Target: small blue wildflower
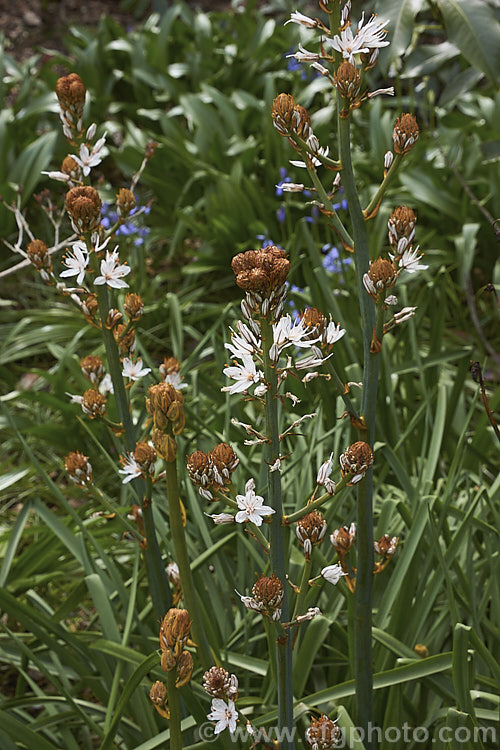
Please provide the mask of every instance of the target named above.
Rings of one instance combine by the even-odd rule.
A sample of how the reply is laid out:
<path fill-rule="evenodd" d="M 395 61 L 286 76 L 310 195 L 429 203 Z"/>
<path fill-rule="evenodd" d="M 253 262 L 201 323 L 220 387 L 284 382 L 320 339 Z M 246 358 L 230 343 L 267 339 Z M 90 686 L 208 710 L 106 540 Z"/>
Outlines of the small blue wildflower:
<path fill-rule="evenodd" d="M 278 222 L 283 223 L 285 222 L 286 214 L 286 212 L 285 205 L 281 205 L 276 212 L 276 214 Z"/>
<path fill-rule="evenodd" d="M 344 198 L 338 203 L 333 204 L 333 208 L 336 212 L 340 209 L 345 210 L 347 210 L 348 207 L 348 203 L 346 198 Z M 339 198 L 344 192 L 344 191 L 342 187 L 341 187 L 339 191 Z"/>
<path fill-rule="evenodd" d="M 328 243 L 323 246 L 321 250 L 324 255 L 323 266 L 326 271 L 333 273 L 340 273 L 343 266 L 352 264 L 352 257 L 341 258 L 338 248 L 330 243 Z"/>
<path fill-rule="evenodd" d="M 288 51 L 284 56 L 284 57 L 288 59 L 287 68 L 288 71 L 293 72 L 301 70 L 301 79 L 306 81 L 307 76 L 306 72 L 302 63 L 301 63 L 293 57 L 287 57 L 295 52 L 292 46 Z"/>
<path fill-rule="evenodd" d="M 279 197 L 283 195 L 283 187 L 282 189 L 283 184 L 291 182 L 290 178 L 285 167 L 280 167 L 280 181 L 276 188 L 275 194 Z"/>
<path fill-rule="evenodd" d="M 263 248 L 274 245 L 275 244 L 272 239 L 270 239 L 266 231 L 266 234 L 260 234 L 256 235 L 256 239 L 258 239 L 261 243 L 261 247 Z"/>

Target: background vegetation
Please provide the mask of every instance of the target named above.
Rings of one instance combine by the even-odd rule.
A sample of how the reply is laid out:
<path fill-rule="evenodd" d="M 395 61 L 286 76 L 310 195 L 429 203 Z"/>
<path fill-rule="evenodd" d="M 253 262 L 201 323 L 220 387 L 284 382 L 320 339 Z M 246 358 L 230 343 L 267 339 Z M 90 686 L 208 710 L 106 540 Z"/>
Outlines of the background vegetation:
<path fill-rule="evenodd" d="M 498 311 L 495 296 L 484 287 L 500 283 L 498 262 L 500 74 L 500 35 L 497 4 L 479 0 L 381 0 L 375 9 L 389 19 L 391 46 L 384 50 L 371 87 L 394 84 L 398 95 L 389 102 L 378 99 L 355 113 L 356 167 L 366 199 L 376 191 L 395 118 L 402 110 L 415 112 L 423 133 L 371 228 L 372 258 L 386 245 L 386 222 L 393 205 L 411 205 L 418 214 L 417 237 L 430 268 L 401 292 L 405 302 L 418 306 L 416 317 L 383 342 L 375 466 L 377 537 L 387 532 L 401 537 L 395 561 L 375 580 L 375 673 L 377 722 L 382 726 L 492 725 L 497 718 L 500 599 L 497 585 L 499 509 L 498 443 L 469 370 L 470 359 L 481 362 L 492 409 L 498 408 Z M 144 229 L 120 239 L 120 253 L 133 267 L 134 290 L 141 292 L 147 308 L 138 333 L 139 353 L 154 368 L 167 353 L 179 357 L 188 386 L 183 453 L 210 448 L 225 437 L 240 454 L 239 482 L 261 470 L 257 455 L 244 447 L 230 417 L 247 421 L 253 407 L 220 394 L 226 330 L 238 315 L 239 294 L 229 265 L 233 254 L 269 238 L 285 247 L 292 261 L 292 300 L 296 310 L 311 303 L 340 320 L 349 333 L 334 354 L 345 380 L 360 381 L 361 344 L 353 267 L 344 251 L 332 262 L 333 231 L 293 195 L 275 195 L 284 169 L 294 182 L 303 176 L 288 164 L 290 150 L 273 128 L 268 109 L 276 93 L 288 91 L 310 110 L 321 144 L 332 139 L 333 112 L 328 84 L 305 67 L 293 67 L 285 57 L 302 37 L 294 25 L 283 27 L 285 3 L 258 8 L 252 2 L 218 13 L 195 12 L 180 1 L 131 31 L 104 17 L 94 33 L 71 28 L 65 55 L 38 53 L 20 65 L 9 55 L 0 56 L 0 192 L 8 203 L 20 188 L 23 206 L 36 237 L 49 231 L 33 193 L 48 189 L 60 200 L 65 190 L 40 173 L 59 166 L 68 149 L 59 128 L 54 85 L 59 74 L 78 71 L 88 90 L 88 116 L 108 131 L 109 155 L 101 165 L 101 193 L 111 201 L 141 162 L 146 142 L 155 139 L 159 146 L 140 183 L 139 200 L 152 206 Z M 152 616 L 140 550 L 124 533 L 118 518 L 102 517 L 102 499 L 69 486 L 63 468 L 63 455 L 78 448 L 91 458 L 96 482 L 125 520 L 132 498 L 119 482 L 116 441 L 104 427 L 83 420 L 64 394 L 83 390 L 79 357 L 100 352 L 99 336 L 28 267 L 6 273 L 18 260 L 1 248 L 0 422 L 3 433 L 0 604 L 2 610 L 0 736 L 2 748 L 120 748 L 146 750 L 164 746 L 169 733 L 146 699 L 151 681 L 162 677 L 156 653 L 158 625 Z M 240 702 L 253 720 L 267 710 L 270 682 L 262 629 L 239 605 L 234 591 L 247 592 L 261 557 L 245 534 L 210 525 L 189 482 L 184 480 L 188 541 L 212 644 L 225 651 L 228 667 L 241 678 Z M 346 586 L 312 589 L 308 606 L 318 603 L 324 616 L 308 624 L 297 644 L 297 721 L 302 727 L 314 708 L 349 721 L 352 694 L 351 603 Z M 344 408 L 328 386 L 317 381 L 300 391 L 301 411 L 318 411 L 319 416 L 296 441 L 284 477 L 285 501 L 291 510 L 306 496 L 319 465 L 333 449 L 335 457 L 350 442 L 349 428 L 338 419 Z M 185 690 L 186 728 L 204 722 L 208 705 L 199 689 Z M 164 499 L 158 495 L 154 508 L 167 564 L 172 558 Z M 352 496 L 327 511 L 330 530 L 354 519 Z M 0 205 L 0 235 L 12 241 L 17 234 L 13 216 Z M 316 560 L 326 565 L 334 555 L 325 543 Z M 292 6 L 316 15 L 315 3 Z M 422 658 L 412 650 L 418 642 L 428 649 Z"/>

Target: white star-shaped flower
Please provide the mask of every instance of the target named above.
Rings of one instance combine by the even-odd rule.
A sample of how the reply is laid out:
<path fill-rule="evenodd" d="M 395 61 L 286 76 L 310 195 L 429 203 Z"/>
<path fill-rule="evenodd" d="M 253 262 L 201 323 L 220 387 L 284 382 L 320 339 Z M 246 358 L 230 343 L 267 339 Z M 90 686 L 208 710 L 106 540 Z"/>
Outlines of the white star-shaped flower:
<path fill-rule="evenodd" d="M 255 352 L 259 351 L 261 347 L 261 341 L 250 329 L 245 323 L 238 321 L 236 325 L 238 332 L 237 334 L 231 327 L 231 342 L 224 345 L 231 353 L 235 357 L 241 359 L 246 355 L 251 355 Z"/>
<path fill-rule="evenodd" d="M 219 698 L 213 698 L 211 706 L 211 711 L 207 716 L 208 720 L 217 722 L 214 729 L 216 735 L 221 733 L 227 727 L 232 735 L 236 730 L 238 715 L 234 702 L 229 699 L 227 703 L 223 700 Z"/>
<path fill-rule="evenodd" d="M 318 20 L 309 17 L 297 11 L 291 13 L 291 16 L 289 20 L 285 22 L 284 26 L 292 22 L 297 23 L 306 27 L 307 28 L 316 28 L 318 25 Z"/>
<path fill-rule="evenodd" d="M 338 564 L 327 566 L 321 570 L 321 576 L 327 581 L 335 585 L 338 583 L 343 576 L 347 575 L 342 569 L 341 563 L 336 563 Z"/>
<path fill-rule="evenodd" d="M 127 283 L 123 281 L 123 277 L 129 274 L 131 270 L 130 267 L 124 264 L 122 265 L 118 264 L 118 251 L 116 247 L 112 252 L 106 250 L 106 259 L 101 261 L 100 271 L 101 275 L 96 278 L 94 282 L 97 285 L 101 285 L 106 284 L 110 287 L 117 288 L 129 287 Z"/>
<path fill-rule="evenodd" d="M 275 510 L 269 506 L 264 505 L 264 498 L 255 494 L 255 483 L 252 478 L 245 484 L 245 495 L 237 495 L 236 499 L 239 510 L 235 517 L 236 523 L 242 523 L 249 521 L 253 523 L 257 526 L 262 526 L 262 517 L 275 513 Z"/>
<path fill-rule="evenodd" d="M 84 176 L 88 176 L 88 175 L 93 167 L 101 163 L 102 158 L 100 153 L 104 145 L 106 137 L 106 133 L 103 137 L 98 140 L 90 152 L 87 145 L 83 144 L 80 147 L 78 156 L 71 157 L 78 163 L 82 170 Z"/>
<path fill-rule="evenodd" d="M 123 377 L 127 377 L 131 380 L 135 381 L 143 377 L 151 372 L 151 368 L 142 368 L 142 359 L 138 358 L 135 364 L 130 358 L 126 357 L 123 360 L 123 369 L 122 373 Z"/>
<path fill-rule="evenodd" d="M 183 379 L 179 372 L 166 373 L 165 377 L 164 382 L 170 384 L 177 390 L 187 388 L 187 383 Z"/>
<path fill-rule="evenodd" d="M 330 345 L 336 342 L 342 338 L 346 334 L 346 329 L 341 328 L 340 322 L 337 326 L 333 321 L 330 321 L 323 336 L 324 340 L 326 344 Z"/>
<path fill-rule="evenodd" d="M 362 18 L 358 25 L 355 36 L 350 26 L 343 30 L 340 35 L 336 35 L 330 40 L 325 40 L 333 49 L 342 53 L 343 57 L 353 64 L 355 64 L 354 54 L 369 53 L 371 49 L 377 49 L 388 45 L 389 41 L 385 41 L 386 32 L 383 27 L 390 21 L 379 21 L 376 16 L 372 16 L 368 22 L 364 25 L 364 13 Z"/>
<path fill-rule="evenodd" d="M 419 263 L 419 261 L 423 256 L 422 252 L 419 255 L 419 248 L 418 245 L 415 249 L 409 248 L 404 251 L 398 263 L 399 267 L 411 273 L 427 269 L 429 266 Z"/>
<path fill-rule="evenodd" d="M 119 469 L 119 473 L 126 475 L 122 482 L 123 484 L 127 483 L 131 481 L 135 478 L 140 477 L 142 473 L 141 469 L 137 463 L 133 454 L 127 454 L 127 459 L 123 466 L 123 469 Z"/>
<path fill-rule="evenodd" d="M 292 344 L 301 348 L 308 348 L 318 341 L 319 337 L 315 337 L 313 331 L 305 323 L 303 318 L 299 318 L 293 323 L 290 314 L 285 314 L 277 323 L 273 325 L 273 337 L 274 343 L 280 351 Z"/>
<path fill-rule="evenodd" d="M 251 356 L 242 353 L 241 357 L 242 361 L 242 365 L 227 367 L 222 371 L 225 375 L 236 381 L 233 385 L 224 387 L 220 390 L 232 393 L 242 392 L 246 390 L 254 383 L 260 382 L 263 378 L 263 373 L 257 370 L 254 362 Z"/>
<path fill-rule="evenodd" d="M 60 273 L 60 277 L 66 277 L 77 276 L 76 282 L 80 285 L 82 284 L 85 277 L 85 272 L 89 262 L 89 257 L 87 248 L 84 242 L 78 241 L 73 243 L 72 248 L 73 253 L 69 252 L 63 259 L 63 262 L 68 268 Z"/>

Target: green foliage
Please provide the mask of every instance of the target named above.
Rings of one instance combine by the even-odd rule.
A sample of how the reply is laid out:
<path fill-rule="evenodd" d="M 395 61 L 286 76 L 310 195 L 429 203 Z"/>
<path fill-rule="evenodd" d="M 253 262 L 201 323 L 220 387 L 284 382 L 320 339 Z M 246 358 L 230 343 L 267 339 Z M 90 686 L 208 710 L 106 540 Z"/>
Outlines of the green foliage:
<path fill-rule="evenodd" d="M 499 511 L 498 446 L 467 365 L 479 359 L 492 381 L 497 373 L 493 354 L 498 327 L 494 300 L 482 290 L 500 274 L 491 217 L 500 217 L 498 56 L 500 48 L 497 12 L 489 2 L 382 0 L 376 4 L 381 17 L 390 17 L 394 43 L 382 53 L 377 85 L 393 75 L 397 98 L 383 107 L 379 98 L 356 113 L 355 160 L 366 204 L 379 184 L 394 117 L 401 111 L 415 111 L 424 133 L 370 228 L 371 255 L 375 258 L 386 244 L 386 222 L 393 203 L 411 205 L 418 213 L 417 236 L 431 269 L 401 289 L 401 301 L 418 307 L 415 318 L 383 339 L 375 464 L 375 533 L 400 535 L 400 548 L 390 566 L 375 579 L 374 675 L 376 716 L 379 726 L 492 726 L 498 711 L 498 545 Z M 362 347 L 352 265 L 335 275 L 323 269 L 321 247 L 336 240 L 332 229 L 303 218 L 309 212 L 294 195 L 285 195 L 286 223 L 278 222 L 275 186 L 292 152 L 273 127 L 268 109 L 275 94 L 288 90 L 317 112 L 317 132 L 326 143 L 333 111 L 324 81 L 287 70 L 284 56 L 299 32 L 251 5 L 246 12 L 201 13 L 177 3 L 131 32 L 104 17 L 95 33 L 71 29 L 67 57 L 32 58 L 21 66 L 4 54 L 0 114 L 0 192 L 10 202 L 19 183 L 28 218 L 41 237 L 47 227 L 30 195 L 47 187 L 64 194 L 39 172 L 59 167 L 67 146 L 56 127 L 55 65 L 66 64 L 81 75 L 90 93 L 88 122 L 96 121 L 109 131 L 110 155 L 101 166 L 109 200 L 140 165 L 146 143 L 154 139 L 159 146 L 142 179 L 141 202 L 153 201 L 145 247 L 130 249 L 129 261 L 147 307 L 137 335 L 139 353 L 155 368 L 165 353 L 181 357 L 187 382 L 187 428 L 180 441 L 179 467 L 193 450 L 210 448 L 224 438 L 237 448 L 242 440 L 230 417 L 253 423 L 259 407 L 220 394 L 226 329 L 239 316 L 230 259 L 236 251 L 257 245 L 256 234 L 266 234 L 287 248 L 292 264 L 293 301 L 298 309 L 312 303 L 341 322 L 349 333 L 335 350 L 335 366 L 344 381 L 359 381 Z M 152 613 L 143 560 L 128 532 L 132 493 L 118 484 L 118 440 L 106 427 L 87 423 L 64 394 L 82 391 L 79 356 L 101 352 L 99 337 L 73 309 L 33 281 L 34 270 L 24 268 L 4 281 L 9 304 L 1 307 L 0 424 L 4 437 L 0 494 L 4 509 L 0 530 L 1 671 L 4 688 L 0 706 L 1 747 L 153 749 L 169 742 L 165 722 L 153 713 L 146 695 L 152 681 L 163 677 L 157 654 L 158 625 Z M 240 703 L 251 720 L 269 727 L 275 719 L 273 664 L 262 658 L 267 648 L 259 617 L 244 612 L 234 591 L 246 594 L 266 556 L 242 530 L 211 525 L 191 484 L 183 477 L 181 491 L 188 515 L 187 540 L 209 640 L 240 679 Z M 295 647 L 296 721 L 303 734 L 312 708 L 339 717 L 340 726 L 350 726 L 353 708 L 352 601 L 344 583 L 311 586 L 305 605 L 320 606 L 323 616 L 303 626 Z M 318 418 L 285 446 L 292 456 L 283 474 L 286 511 L 293 512 L 306 498 L 321 462 L 333 451 L 337 457 L 353 435 L 342 417 L 344 404 L 321 379 L 296 390 L 303 402 L 296 415 L 317 410 Z M 87 495 L 69 484 L 62 469 L 62 455 L 75 448 L 90 456 L 102 495 Z M 209 708 L 198 670 L 182 693 L 187 715 L 182 728 L 191 743 Z M 164 497 L 155 488 L 154 509 L 165 565 L 174 557 Z M 266 473 L 255 449 L 239 450 L 238 485 Z M 346 493 L 325 513 L 331 530 L 354 519 L 354 497 Z M 0 205 L 0 236 L 16 241 L 14 217 Z M 327 542 L 316 551 L 315 565 L 329 565 L 334 555 Z M 291 543 L 291 578 L 295 583 L 304 558 Z M 424 644 L 429 654 L 416 655 L 415 644 Z M 302 181 L 302 172 L 288 168 L 293 180 Z M 4 248 L 1 268 L 13 264 Z M 489 405 L 498 409 L 498 392 Z"/>

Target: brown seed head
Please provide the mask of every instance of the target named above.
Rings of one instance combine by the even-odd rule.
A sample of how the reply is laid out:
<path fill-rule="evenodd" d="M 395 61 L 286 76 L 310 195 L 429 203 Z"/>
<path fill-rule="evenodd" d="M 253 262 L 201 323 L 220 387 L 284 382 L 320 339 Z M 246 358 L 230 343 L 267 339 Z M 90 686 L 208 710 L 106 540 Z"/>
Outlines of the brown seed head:
<path fill-rule="evenodd" d="M 78 120 L 82 118 L 85 101 L 86 89 L 79 75 L 75 73 L 57 79 L 55 91 L 61 108 L 66 116 L 68 111 L 72 115 L 75 126 Z"/>
<path fill-rule="evenodd" d="M 360 74 L 354 65 L 346 61 L 341 63 L 334 75 L 334 84 L 342 97 L 350 103 L 356 100 L 359 95 L 361 83 L 361 78 Z"/>
<path fill-rule="evenodd" d="M 144 304 L 142 299 L 140 295 L 135 293 L 127 293 L 125 297 L 124 304 L 124 310 L 129 319 L 134 322 L 139 320 L 143 314 L 144 308 Z"/>
<path fill-rule="evenodd" d="M 210 454 L 206 454 L 200 449 L 187 457 L 187 469 L 190 479 L 195 485 L 203 487 L 208 487 L 212 485 L 214 481 L 213 462 Z"/>
<path fill-rule="evenodd" d="M 137 442 L 134 452 L 134 457 L 141 470 L 144 475 L 153 474 L 157 457 L 156 451 L 148 444 L 144 442 Z"/>
<path fill-rule="evenodd" d="M 428 647 L 424 644 L 416 644 L 414 647 L 414 652 L 419 656 L 422 658 L 426 658 L 430 655 Z"/>
<path fill-rule="evenodd" d="M 108 312 L 106 323 L 106 328 L 111 329 L 118 325 L 123 318 L 123 316 L 120 311 L 112 307 Z M 122 326 L 121 330 L 124 331 L 126 327 Z"/>
<path fill-rule="evenodd" d="M 92 418 L 103 417 L 106 411 L 106 398 L 96 390 L 92 389 L 88 389 L 83 395 L 82 399 L 82 410 Z"/>
<path fill-rule="evenodd" d="M 160 646 L 163 651 L 168 649 L 172 650 L 176 658 L 180 655 L 187 640 L 188 640 L 191 623 L 190 617 L 188 611 L 175 608 L 171 608 L 164 617 L 160 629 Z"/>
<path fill-rule="evenodd" d="M 276 610 L 280 607 L 283 600 L 284 591 L 282 581 L 273 574 L 270 577 L 262 576 L 257 580 L 252 589 L 252 594 L 256 602 L 261 605 L 266 610 Z"/>
<path fill-rule="evenodd" d="M 98 383 L 103 374 L 103 364 L 101 358 L 97 356 L 88 355 L 80 360 L 80 367 L 85 377 L 91 381 L 93 385 Z"/>
<path fill-rule="evenodd" d="M 87 457 L 77 450 L 76 452 L 71 452 L 64 458 L 65 468 L 71 481 L 83 487 L 86 483 L 92 482 L 92 467 Z"/>
<path fill-rule="evenodd" d="M 336 746 L 342 738 L 342 732 L 335 722 L 330 719 L 325 715 L 322 715 L 318 718 L 312 718 L 311 723 L 305 734 L 305 738 L 308 745 L 315 750 L 330 750 Z"/>
<path fill-rule="evenodd" d="M 151 141 L 146 144 L 145 151 L 145 158 L 149 160 L 153 157 L 156 151 L 158 144 L 156 141 Z"/>
<path fill-rule="evenodd" d="M 50 273 L 53 267 L 51 258 L 49 254 L 47 245 L 43 241 L 35 239 L 28 244 L 26 251 L 28 258 L 38 271 L 43 271 Z"/>
<path fill-rule="evenodd" d="M 393 262 L 379 257 L 378 259 L 370 263 L 368 274 L 369 278 L 378 293 L 393 287 L 396 283 L 398 276 L 398 272 L 396 267 Z"/>
<path fill-rule="evenodd" d="M 326 533 L 327 528 L 327 524 L 320 512 L 316 511 L 311 511 L 298 521 L 296 528 L 296 534 L 303 549 L 307 560 L 309 559 L 312 551 L 312 547 L 318 545 L 323 539 Z"/>
<path fill-rule="evenodd" d="M 119 348 L 121 356 L 129 356 L 135 349 L 135 330 L 131 328 L 127 330 L 127 327 L 123 324 L 113 325 L 112 329 L 115 340 Z"/>
<path fill-rule="evenodd" d="M 405 154 L 409 152 L 419 138 L 419 128 L 416 119 L 412 114 L 405 113 L 395 120 L 393 134 L 394 148 L 396 153 Z"/>
<path fill-rule="evenodd" d="M 61 165 L 61 171 L 65 174 L 67 174 L 72 182 L 79 182 L 81 178 L 81 170 L 80 166 L 74 159 L 74 158 L 68 155 L 64 159 Z"/>
<path fill-rule="evenodd" d="M 165 434 L 161 429 L 153 429 L 152 441 L 157 454 L 167 462 L 171 463 L 175 461 L 177 453 L 177 445 L 175 440 L 172 436 Z"/>
<path fill-rule="evenodd" d="M 167 703 L 167 689 L 164 683 L 160 681 L 156 681 L 152 686 L 150 690 L 149 696 L 155 708 L 162 717 L 168 719 L 170 718 L 170 714 Z"/>
<path fill-rule="evenodd" d="M 287 135 L 291 128 L 291 122 L 296 103 L 294 98 L 290 95 L 285 93 L 280 93 L 273 101 L 271 109 L 271 116 L 274 122 L 275 126 L 282 135 Z"/>
<path fill-rule="evenodd" d="M 343 526 L 333 532 L 330 537 L 330 540 L 337 552 L 346 553 L 351 548 L 355 541 L 356 537 L 356 528 L 354 524 L 351 524 L 351 527 Z"/>
<path fill-rule="evenodd" d="M 98 305 L 97 298 L 95 294 L 90 294 L 85 300 L 82 304 L 82 310 L 85 315 L 90 318 L 94 317 L 98 311 Z"/>
<path fill-rule="evenodd" d="M 102 206 L 98 191 L 88 185 L 81 187 L 74 187 L 69 190 L 66 195 L 65 204 L 66 209 L 71 219 L 73 227 L 78 234 L 82 234 L 94 231 L 99 225 Z"/>
<path fill-rule="evenodd" d="M 311 119 L 307 109 L 300 105 L 296 105 L 292 120 L 292 129 L 294 133 L 305 139 L 309 138 L 310 133 Z"/>
<path fill-rule="evenodd" d="M 399 242 L 404 237 L 407 241 L 403 250 L 412 242 L 415 232 L 417 218 L 413 210 L 405 206 L 395 207 L 388 221 L 388 231 L 389 241 L 392 248 L 397 250 Z"/>
<path fill-rule="evenodd" d="M 185 686 L 191 678 L 193 670 L 193 661 L 191 653 L 187 651 L 182 651 L 177 660 L 177 669 L 178 675 L 176 681 L 176 687 L 179 688 Z"/>
<path fill-rule="evenodd" d="M 231 674 L 226 670 L 221 667 L 214 666 L 203 675 L 203 687 L 208 694 L 213 698 L 228 699 L 236 701 L 238 694 L 238 681 L 235 675 Z"/>
<path fill-rule="evenodd" d="M 394 536 L 391 538 L 388 534 L 384 534 L 378 541 L 374 541 L 374 549 L 377 554 L 384 558 L 389 558 L 393 556 L 397 546 L 399 539 L 398 537 Z"/>
<path fill-rule="evenodd" d="M 126 218 L 130 213 L 136 206 L 136 200 L 134 195 L 129 189 L 125 188 L 121 188 L 118 193 L 116 197 L 117 203 L 117 210 L 118 216 L 122 219 Z"/>
<path fill-rule="evenodd" d="M 162 376 L 165 377 L 170 374 L 180 372 L 180 362 L 177 358 L 173 357 L 164 357 L 164 360 L 162 364 L 160 364 L 159 368 Z"/>
<path fill-rule="evenodd" d="M 220 443 L 211 451 L 211 459 L 214 467 L 218 475 L 217 479 L 223 480 L 218 484 L 229 484 L 231 481 L 231 475 L 237 467 L 239 463 L 239 460 L 232 447 L 225 443 Z"/>
<path fill-rule="evenodd" d="M 270 246 L 256 251 L 252 250 L 237 255 L 233 258 L 232 267 L 236 277 L 236 283 L 242 290 L 268 297 L 275 290 L 279 289 L 285 282 L 289 271 L 290 264 L 283 249 L 274 246 Z"/>
<path fill-rule="evenodd" d="M 327 325 L 327 319 L 320 310 L 314 307 L 309 307 L 304 310 L 301 317 L 307 327 L 315 328 L 320 336 Z"/>
<path fill-rule="evenodd" d="M 349 484 L 355 483 L 360 480 L 366 471 L 373 463 L 373 454 L 371 448 L 368 443 L 361 441 L 357 441 L 346 449 L 346 450 L 339 458 L 342 476 L 345 476 L 350 473 L 355 481 L 348 483 Z"/>

